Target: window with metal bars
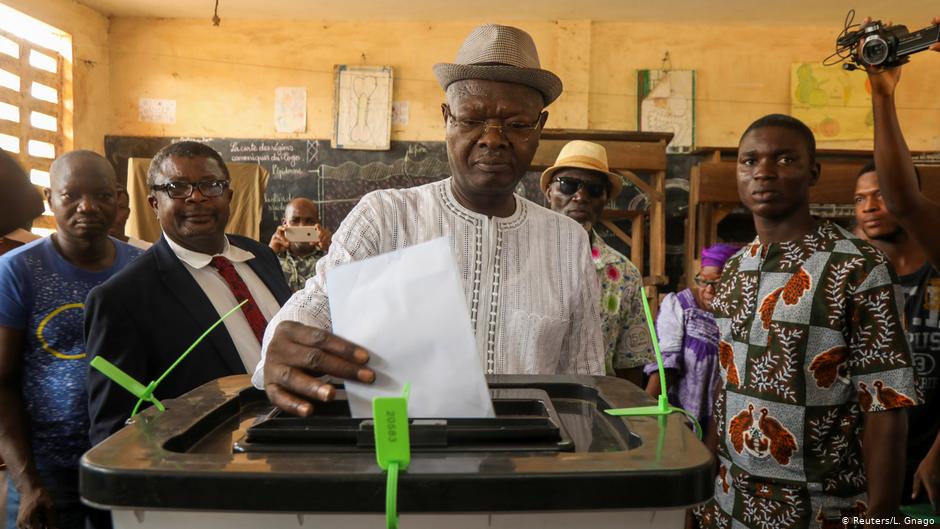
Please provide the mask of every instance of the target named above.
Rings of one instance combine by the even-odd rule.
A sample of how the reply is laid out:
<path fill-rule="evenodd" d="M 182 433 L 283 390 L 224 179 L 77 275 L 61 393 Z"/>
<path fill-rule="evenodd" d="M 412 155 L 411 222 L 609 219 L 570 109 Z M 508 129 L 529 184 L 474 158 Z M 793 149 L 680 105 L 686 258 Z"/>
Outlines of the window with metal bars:
<path fill-rule="evenodd" d="M 52 161 L 70 147 L 71 130 L 66 130 L 67 116 L 71 106 L 66 88 L 67 70 L 71 69 L 71 38 L 68 34 L 0 4 L 0 148 L 15 156 L 37 187 L 49 187 L 49 169 Z M 48 210 L 33 224 L 34 232 L 42 233 L 55 228 L 54 219 Z"/>

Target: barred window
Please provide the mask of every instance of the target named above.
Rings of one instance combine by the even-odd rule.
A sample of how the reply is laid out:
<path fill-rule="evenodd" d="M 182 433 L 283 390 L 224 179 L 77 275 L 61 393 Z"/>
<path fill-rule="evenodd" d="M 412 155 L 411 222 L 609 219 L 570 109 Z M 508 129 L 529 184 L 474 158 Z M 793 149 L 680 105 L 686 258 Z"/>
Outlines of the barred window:
<path fill-rule="evenodd" d="M 17 158 L 37 187 L 49 187 L 49 169 L 52 161 L 71 147 L 71 67 L 72 47 L 71 36 L 66 33 L 0 3 L 0 147 Z M 33 232 L 44 235 L 56 227 L 48 207 L 46 212 L 33 223 Z"/>

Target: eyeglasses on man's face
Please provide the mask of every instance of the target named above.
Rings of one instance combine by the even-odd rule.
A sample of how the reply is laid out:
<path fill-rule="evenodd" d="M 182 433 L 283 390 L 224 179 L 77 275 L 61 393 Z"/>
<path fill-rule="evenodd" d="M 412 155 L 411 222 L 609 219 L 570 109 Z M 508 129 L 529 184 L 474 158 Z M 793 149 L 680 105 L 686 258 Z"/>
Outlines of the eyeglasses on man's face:
<path fill-rule="evenodd" d="M 720 282 L 720 277 L 712 279 L 707 279 L 702 276 L 700 271 L 694 276 L 694 280 L 697 285 L 701 287 L 709 287 L 716 288 Z"/>
<path fill-rule="evenodd" d="M 175 199 L 185 199 L 190 197 L 195 189 L 198 189 L 202 196 L 208 198 L 220 197 L 229 186 L 229 180 L 206 180 L 195 183 L 185 182 L 169 182 L 164 184 L 151 186 L 152 191 L 165 191 L 169 197 Z"/>
<path fill-rule="evenodd" d="M 541 120 L 537 119 L 534 123 L 520 120 L 515 118 L 496 124 L 482 120 L 476 120 L 457 118 L 445 105 L 445 112 L 448 119 L 448 123 L 455 127 L 460 133 L 477 138 L 481 137 L 491 129 L 498 129 L 505 138 L 512 142 L 526 142 L 541 128 Z"/>
<path fill-rule="evenodd" d="M 595 198 L 600 198 L 608 192 L 608 186 L 604 183 L 589 182 L 581 179 L 569 177 L 555 177 L 553 181 L 558 183 L 557 190 L 564 195 L 574 195 L 578 190 L 583 188 L 590 197 Z"/>

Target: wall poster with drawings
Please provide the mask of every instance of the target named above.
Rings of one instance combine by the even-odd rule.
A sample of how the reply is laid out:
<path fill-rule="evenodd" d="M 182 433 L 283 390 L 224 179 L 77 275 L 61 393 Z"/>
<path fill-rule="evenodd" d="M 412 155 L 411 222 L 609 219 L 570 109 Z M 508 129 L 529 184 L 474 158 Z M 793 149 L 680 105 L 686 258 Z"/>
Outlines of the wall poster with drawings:
<path fill-rule="evenodd" d="M 667 148 L 667 153 L 672 154 L 688 153 L 692 151 L 695 140 L 695 70 L 648 69 L 638 71 L 638 90 L 637 94 L 638 108 L 638 127 L 640 131 L 663 132 L 670 132 L 675 135 Z"/>
<path fill-rule="evenodd" d="M 335 78 L 334 123 L 331 147 L 338 149 L 387 150 L 390 146 L 392 107 L 392 67 L 376 67 L 337 65 L 334 69 Z"/>

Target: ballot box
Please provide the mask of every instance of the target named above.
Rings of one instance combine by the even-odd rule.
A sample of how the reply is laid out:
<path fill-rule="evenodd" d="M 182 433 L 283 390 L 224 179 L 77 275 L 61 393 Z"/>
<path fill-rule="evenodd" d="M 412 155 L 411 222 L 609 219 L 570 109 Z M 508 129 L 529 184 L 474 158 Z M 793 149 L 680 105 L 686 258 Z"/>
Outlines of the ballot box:
<path fill-rule="evenodd" d="M 606 415 L 604 409 L 653 404 L 638 387 L 617 378 L 582 376 L 491 376 L 487 378 L 497 417 L 488 419 L 414 419 L 410 425 L 411 463 L 398 479 L 398 507 L 401 528 L 682 528 L 686 509 L 708 500 L 714 489 L 714 462 L 709 452 L 679 416 L 625 418 Z M 313 418 L 294 418 L 273 408 L 264 393 L 251 387 L 248 375 L 222 378 L 165 403 L 167 410 L 147 409 L 116 434 L 87 452 L 81 460 L 80 487 L 83 502 L 110 511 L 117 529 L 180 528 L 385 528 L 386 476 L 376 463 L 371 420 L 351 419 L 343 390 L 332 403 L 316 404 Z"/>

